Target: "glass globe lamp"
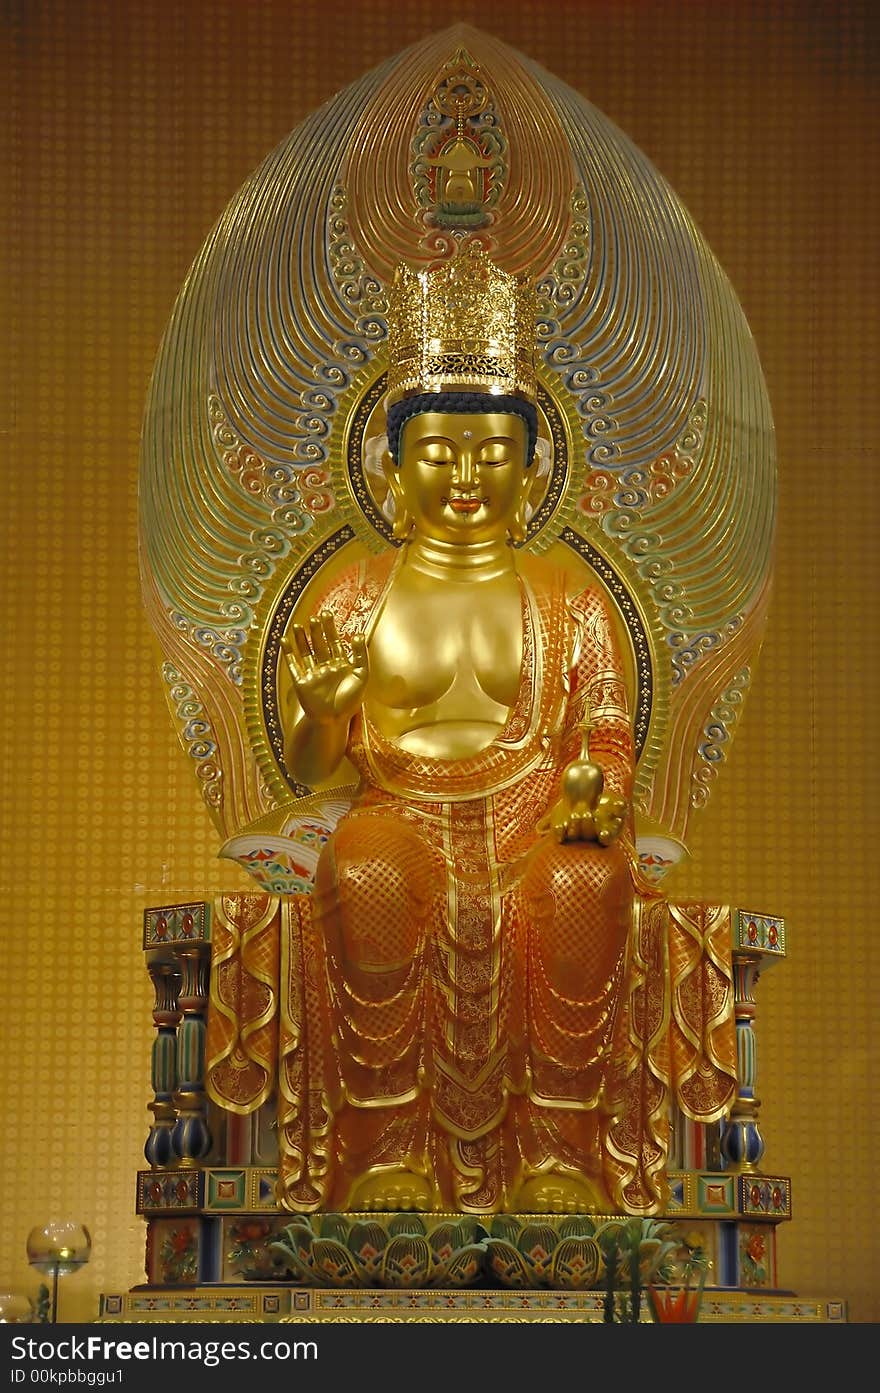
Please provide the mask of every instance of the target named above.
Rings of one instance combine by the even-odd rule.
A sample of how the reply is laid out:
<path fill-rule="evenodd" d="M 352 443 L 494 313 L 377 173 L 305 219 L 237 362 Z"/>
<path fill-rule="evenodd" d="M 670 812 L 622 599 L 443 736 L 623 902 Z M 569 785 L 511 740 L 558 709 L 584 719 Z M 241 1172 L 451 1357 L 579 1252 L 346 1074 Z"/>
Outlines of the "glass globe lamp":
<path fill-rule="evenodd" d="M 0 1323 L 31 1323 L 34 1319 L 34 1308 L 31 1298 L 25 1293 L 12 1290 L 0 1290 Z"/>
<path fill-rule="evenodd" d="M 53 1220 L 45 1225 L 33 1228 L 27 1237 L 27 1253 L 30 1264 L 39 1271 L 52 1277 L 53 1282 L 51 1312 L 51 1322 L 57 1322 L 58 1290 L 58 1279 L 77 1271 L 88 1262 L 91 1251 L 91 1240 L 88 1230 L 76 1221 Z"/>

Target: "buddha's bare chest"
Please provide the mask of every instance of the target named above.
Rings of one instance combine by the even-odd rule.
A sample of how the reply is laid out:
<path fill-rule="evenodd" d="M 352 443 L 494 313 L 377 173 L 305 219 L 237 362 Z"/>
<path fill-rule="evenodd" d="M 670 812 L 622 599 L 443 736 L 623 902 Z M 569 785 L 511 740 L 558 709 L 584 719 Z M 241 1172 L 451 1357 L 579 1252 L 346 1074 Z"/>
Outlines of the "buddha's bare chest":
<path fill-rule="evenodd" d="M 393 738 L 428 725 L 468 723 L 475 731 L 490 726 L 488 738 L 502 727 L 517 696 L 522 658 L 522 604 L 519 583 L 514 575 L 482 582 L 430 584 L 403 576 L 392 587 L 370 641 L 370 682 L 367 707 L 385 733 Z"/>

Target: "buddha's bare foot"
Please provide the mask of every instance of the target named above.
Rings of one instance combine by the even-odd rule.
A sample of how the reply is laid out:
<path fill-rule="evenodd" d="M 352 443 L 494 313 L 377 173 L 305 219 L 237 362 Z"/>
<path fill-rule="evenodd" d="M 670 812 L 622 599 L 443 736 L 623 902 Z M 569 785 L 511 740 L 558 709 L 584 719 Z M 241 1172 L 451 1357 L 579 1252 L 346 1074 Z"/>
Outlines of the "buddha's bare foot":
<path fill-rule="evenodd" d="M 524 1182 L 514 1196 L 512 1208 L 515 1212 L 547 1214 L 598 1213 L 606 1207 L 598 1190 L 588 1180 L 558 1172 L 550 1172 L 534 1176 Z"/>
<path fill-rule="evenodd" d="M 355 1212 L 392 1212 L 405 1211 L 430 1212 L 434 1207 L 434 1194 L 431 1186 L 424 1176 L 401 1168 L 370 1173 L 356 1185 L 348 1205 L 349 1210 Z"/>

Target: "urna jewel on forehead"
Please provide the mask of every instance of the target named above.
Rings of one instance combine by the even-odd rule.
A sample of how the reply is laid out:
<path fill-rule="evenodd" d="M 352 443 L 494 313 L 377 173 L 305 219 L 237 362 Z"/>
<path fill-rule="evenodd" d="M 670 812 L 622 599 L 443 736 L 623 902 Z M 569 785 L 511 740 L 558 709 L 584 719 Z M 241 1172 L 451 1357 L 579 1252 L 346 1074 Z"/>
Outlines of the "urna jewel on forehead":
<path fill-rule="evenodd" d="M 536 397 L 535 352 L 537 305 L 535 292 L 527 277 L 506 273 L 478 246 L 433 270 L 417 271 L 406 265 L 397 267 L 389 299 L 389 358 L 387 404 L 388 408 L 410 395 L 463 391 L 517 397 L 534 404 Z"/>

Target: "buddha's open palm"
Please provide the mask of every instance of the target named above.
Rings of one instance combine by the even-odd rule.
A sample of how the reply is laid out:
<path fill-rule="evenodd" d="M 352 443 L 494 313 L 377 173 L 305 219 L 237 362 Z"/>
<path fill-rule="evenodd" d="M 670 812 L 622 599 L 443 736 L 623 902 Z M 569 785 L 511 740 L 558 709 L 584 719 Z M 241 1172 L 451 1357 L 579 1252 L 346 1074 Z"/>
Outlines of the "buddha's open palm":
<path fill-rule="evenodd" d="M 308 629 L 302 625 L 293 625 L 289 634 L 282 639 L 282 649 L 302 711 L 308 719 L 319 722 L 350 719 L 362 703 L 369 675 L 369 662 L 365 639 L 359 635 L 344 643 L 338 635 L 332 615 L 328 612 L 321 612 L 309 621 Z"/>

